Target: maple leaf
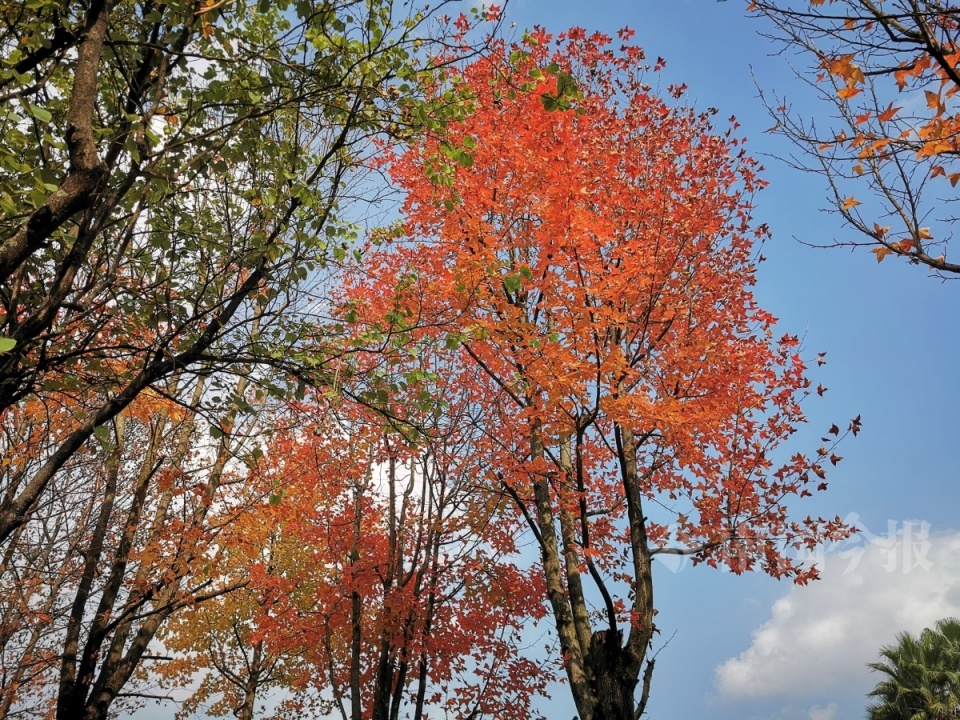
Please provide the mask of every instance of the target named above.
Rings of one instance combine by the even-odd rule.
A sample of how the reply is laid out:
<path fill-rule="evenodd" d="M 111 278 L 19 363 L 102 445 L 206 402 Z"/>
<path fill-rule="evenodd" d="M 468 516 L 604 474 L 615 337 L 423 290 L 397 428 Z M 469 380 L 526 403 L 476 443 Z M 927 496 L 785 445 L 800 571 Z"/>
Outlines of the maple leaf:
<path fill-rule="evenodd" d="M 850 430 L 855 437 L 859 432 L 861 428 L 861 416 L 859 415 L 852 420 L 850 426 Z"/>
<path fill-rule="evenodd" d="M 869 251 L 875 254 L 877 262 L 881 262 L 885 257 L 893 252 L 889 247 L 881 245 L 874 248 Z"/>
<path fill-rule="evenodd" d="M 882 112 L 877 116 L 879 121 L 884 122 L 888 122 L 894 118 L 901 108 L 899 107 L 894 107 L 891 102 L 890 105 Z"/>
<path fill-rule="evenodd" d="M 848 85 L 836 92 L 838 97 L 843 100 L 848 100 L 858 95 L 862 92 L 862 89 L 854 85 Z"/>
<path fill-rule="evenodd" d="M 842 205 L 842 209 L 845 211 L 849 210 L 861 204 L 854 196 L 849 196 L 843 201 Z"/>

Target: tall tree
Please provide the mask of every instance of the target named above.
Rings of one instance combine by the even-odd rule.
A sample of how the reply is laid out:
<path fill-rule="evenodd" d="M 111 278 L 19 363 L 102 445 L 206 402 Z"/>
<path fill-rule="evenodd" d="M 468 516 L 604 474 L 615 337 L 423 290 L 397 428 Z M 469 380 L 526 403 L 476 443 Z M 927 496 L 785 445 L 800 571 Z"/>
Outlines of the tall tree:
<path fill-rule="evenodd" d="M 391 0 L 241 2 L 0 2 L 1 45 L 0 224 L 0 583 L 6 599 L 0 639 L 5 669 L 0 707 L 72 718 L 105 718 L 163 623 L 176 610 L 229 588 L 208 577 L 195 582 L 194 573 L 215 533 L 208 511 L 224 502 L 224 486 L 241 478 L 255 445 L 237 432 L 254 424 L 268 394 L 282 396 L 295 385 L 286 371 L 304 378 L 328 361 L 318 309 L 333 268 L 348 252 L 353 226 L 342 217 L 377 134 L 441 122 L 459 103 L 425 105 L 420 86 L 433 72 L 430 20 L 435 10 L 395 7 Z"/>
<path fill-rule="evenodd" d="M 322 362 L 322 353 L 297 353 L 309 300 L 293 288 L 315 278 L 325 264 L 342 255 L 351 230 L 334 216 L 349 187 L 344 181 L 369 149 L 367 138 L 400 120 L 426 122 L 435 117 L 419 104 L 415 45 L 424 34 L 425 13 L 396 17 L 392 1 L 288 2 L 273 3 L 122 2 L 4 4 L 0 44 L 11 51 L 0 72 L 6 110 L 0 147 L 0 195 L 5 217 L 0 232 L 0 412 L 30 397 L 44 398 L 52 408 L 67 394 L 77 402 L 75 418 L 47 438 L 41 461 L 27 474 L 6 477 L 0 511 L 0 542 L 27 520 L 54 475 L 86 441 L 144 390 L 185 369 L 205 374 L 240 365 Z"/>
<path fill-rule="evenodd" d="M 517 638 L 525 624 L 543 616 L 538 584 L 517 565 L 516 518 L 503 498 L 473 481 L 478 461 L 470 446 L 471 426 L 458 423 L 430 436 L 420 435 L 416 448 L 372 412 L 324 400 L 303 405 L 293 428 L 275 434 L 255 476 L 244 484 L 244 492 L 260 493 L 260 505 L 217 536 L 217 560 L 205 572 L 218 576 L 250 579 L 242 590 L 196 606 L 170 623 L 162 642 L 178 657 L 158 665 L 157 674 L 175 687 L 200 673 L 202 683 L 180 712 L 185 718 L 200 710 L 210 714 L 252 718 L 257 697 L 279 687 L 288 695 L 283 706 L 310 707 L 345 720 L 423 718 L 439 710 L 458 717 L 530 718 L 530 707 L 548 674 L 523 655 Z"/>
<path fill-rule="evenodd" d="M 774 337 L 774 320 L 752 297 L 754 240 L 767 232 L 750 224 L 751 196 L 763 184 L 732 128 L 717 132 L 709 120 L 716 110 L 698 113 L 679 103 L 685 87 L 668 87 L 666 101 L 655 94 L 647 78 L 656 73 L 639 48 L 625 44 L 615 52 L 610 38 L 573 29 L 556 39 L 537 31 L 516 47 L 499 46 L 490 58 L 450 72 L 435 92 L 467 87 L 473 98 L 464 120 L 388 159 L 392 176 L 408 193 L 403 224 L 379 235 L 348 295 L 349 312 L 366 320 L 374 333 L 406 331 L 416 337 L 441 336 L 459 352 L 459 367 L 449 369 L 482 413 L 486 482 L 511 498 L 538 546 L 545 594 L 559 641 L 559 655 L 580 720 L 636 720 L 643 712 L 650 692 L 655 615 L 651 562 L 657 553 L 677 553 L 739 573 L 756 568 L 804 583 L 817 573 L 793 562 L 788 551 L 848 532 L 839 520 L 789 519 L 786 501 L 824 489 L 825 464 L 839 460 L 828 447 L 778 463 L 778 446 L 805 420 L 798 401 L 810 391 L 796 336 Z"/>
<path fill-rule="evenodd" d="M 777 122 L 775 128 L 798 146 L 809 160 L 800 166 L 821 174 L 828 180 L 832 208 L 859 237 L 838 239 L 837 245 L 868 245 L 879 263 L 888 255 L 900 256 L 945 278 L 960 275 L 960 264 L 947 258 L 954 214 L 945 211 L 956 198 L 952 190 L 960 180 L 956 158 L 960 149 L 960 109 L 955 98 L 960 87 L 960 10 L 951 3 L 936 0 L 754 0 L 748 5 L 755 14 L 768 18 L 776 28 L 771 36 L 806 55 L 811 60 L 804 77 L 833 112 L 828 124 L 818 125 L 777 97 L 766 102 Z"/>
<path fill-rule="evenodd" d="M 880 653 L 883 661 L 870 664 L 870 668 L 882 674 L 883 678 L 869 695 L 874 700 L 868 707 L 868 717 L 872 720 L 955 720 L 960 717 L 960 621 L 950 618 L 937 621 L 935 628 L 925 628 L 917 638 L 906 632 L 898 636 L 896 645 L 883 647 Z"/>

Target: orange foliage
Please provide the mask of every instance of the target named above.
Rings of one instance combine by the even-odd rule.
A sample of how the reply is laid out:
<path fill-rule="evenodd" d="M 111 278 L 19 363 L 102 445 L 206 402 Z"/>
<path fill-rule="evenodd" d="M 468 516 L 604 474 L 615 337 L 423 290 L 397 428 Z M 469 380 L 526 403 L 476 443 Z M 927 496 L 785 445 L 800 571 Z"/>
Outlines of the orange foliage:
<path fill-rule="evenodd" d="M 200 670 L 207 670 L 202 685 L 182 710 L 185 717 L 199 709 L 221 717 L 244 705 L 244 685 L 285 688 L 291 696 L 284 707 L 338 707 L 351 717 L 382 718 L 392 704 L 404 705 L 410 717 L 423 717 L 422 710 L 414 712 L 422 684 L 423 705 L 466 716 L 472 709 L 506 718 L 528 718 L 531 699 L 543 689 L 548 674 L 519 653 L 518 635 L 525 624 L 543 615 L 537 578 L 517 563 L 516 523 L 501 511 L 502 501 L 474 484 L 475 459 L 469 452 L 468 431 L 447 428 L 442 441 L 414 447 L 390 429 L 382 418 L 357 406 L 318 400 L 298 408 L 292 428 L 276 431 L 246 490 L 260 500 L 253 511 L 238 515 L 217 539 L 217 558 L 210 573 L 250 579 L 243 590 L 202 604 L 173 620 L 163 642 L 181 656 L 160 671 L 175 685 Z M 231 672 L 211 673 L 210 652 Z M 360 716 L 350 713 L 355 691 Z M 250 669 L 253 656 L 258 659 L 256 678 Z"/>
<path fill-rule="evenodd" d="M 939 253 L 950 234 L 937 232 L 937 239 L 921 237 L 920 229 L 942 205 L 940 196 L 925 203 L 922 197 L 926 178 L 945 177 L 955 186 L 960 175 L 953 166 L 960 151 L 960 110 L 955 97 L 960 88 L 960 19 L 955 11 L 938 2 L 894 0 L 880 3 L 852 0 L 811 0 L 807 3 L 789 3 L 776 0 L 758 0 L 749 4 L 749 9 L 770 19 L 779 29 L 783 42 L 802 48 L 816 57 L 817 80 L 827 101 L 834 105 L 833 117 L 842 122 L 851 134 L 830 132 L 836 142 L 821 138 L 806 118 L 792 117 L 784 107 L 769 107 L 779 120 L 777 129 L 815 156 L 808 169 L 828 175 L 836 208 L 849 226 L 867 237 L 867 241 L 838 241 L 842 244 L 870 244 L 878 260 L 889 254 L 903 256 L 940 274 L 960 274 L 960 266 Z M 913 242 L 908 245 L 887 244 L 871 232 L 872 221 L 864 215 L 896 217 Z M 880 208 L 855 210 L 845 203 L 850 168 L 859 186 L 867 185 Z M 946 214 L 937 219 L 949 224 L 953 218 Z"/>
<path fill-rule="evenodd" d="M 492 56 L 448 74 L 447 83 L 472 89 L 472 109 L 464 121 L 387 160 L 392 176 L 408 193 L 402 239 L 394 236 L 369 248 L 364 273 L 349 291 L 349 308 L 375 330 L 441 338 L 459 350 L 458 365 L 448 370 L 483 410 L 487 482 L 511 496 L 538 539 L 548 586 L 551 561 L 564 564 L 567 580 L 557 586 L 577 612 L 579 575 L 590 575 L 608 600 L 605 618 L 611 628 L 624 623 L 631 634 L 622 651 L 628 676 L 636 677 L 651 633 L 653 610 L 639 570 L 654 554 L 678 547 L 710 565 L 724 564 L 736 573 L 758 568 L 805 583 L 817 570 L 799 566 L 787 551 L 848 532 L 838 520 L 789 521 L 784 499 L 822 489 L 823 453 L 811 460 L 799 453 L 778 468 L 773 450 L 805 419 L 797 401 L 809 391 L 795 336 L 773 340 L 774 320 L 752 296 L 754 240 L 766 231 L 750 226 L 751 196 L 764 185 L 732 130 L 715 131 L 711 115 L 664 102 L 649 87 L 641 49 L 627 45 L 617 54 L 607 38 L 574 29 L 560 36 L 553 51 L 549 34 L 535 33 L 520 47 L 499 46 Z M 564 660 L 581 717 L 590 718 L 599 700 L 575 667 L 588 656 L 587 635 L 565 637 L 564 616 L 551 593 Z M 629 583 L 632 598 L 613 599 L 610 577 Z M 648 514 L 631 508 L 650 500 Z"/>

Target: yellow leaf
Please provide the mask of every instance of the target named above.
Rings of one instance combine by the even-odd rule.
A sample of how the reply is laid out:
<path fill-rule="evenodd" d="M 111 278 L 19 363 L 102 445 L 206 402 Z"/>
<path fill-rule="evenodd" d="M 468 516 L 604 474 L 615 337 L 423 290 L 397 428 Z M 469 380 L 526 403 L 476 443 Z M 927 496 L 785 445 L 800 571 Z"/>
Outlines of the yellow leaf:
<path fill-rule="evenodd" d="M 848 100 L 860 94 L 861 90 L 853 85 L 848 85 L 841 89 L 837 94 L 840 99 L 844 100 Z"/>
<path fill-rule="evenodd" d="M 888 248 L 884 246 L 878 246 L 870 251 L 875 254 L 878 263 L 882 261 L 886 255 L 890 254 L 892 251 Z"/>

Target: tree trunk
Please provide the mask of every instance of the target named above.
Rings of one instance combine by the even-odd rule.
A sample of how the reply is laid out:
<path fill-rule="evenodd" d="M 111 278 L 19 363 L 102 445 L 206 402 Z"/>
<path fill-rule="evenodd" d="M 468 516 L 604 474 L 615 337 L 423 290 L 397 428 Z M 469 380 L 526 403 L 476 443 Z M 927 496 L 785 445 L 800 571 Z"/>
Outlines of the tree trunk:
<path fill-rule="evenodd" d="M 593 672 L 592 686 L 597 702 L 592 720 L 634 720 L 636 704 L 635 691 L 638 681 L 633 665 L 635 665 L 626 649 L 622 647 L 622 631 L 601 630 L 593 633 L 589 655 L 589 664 Z"/>

